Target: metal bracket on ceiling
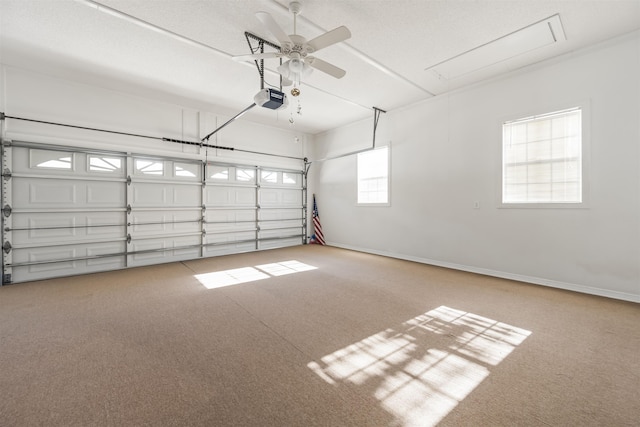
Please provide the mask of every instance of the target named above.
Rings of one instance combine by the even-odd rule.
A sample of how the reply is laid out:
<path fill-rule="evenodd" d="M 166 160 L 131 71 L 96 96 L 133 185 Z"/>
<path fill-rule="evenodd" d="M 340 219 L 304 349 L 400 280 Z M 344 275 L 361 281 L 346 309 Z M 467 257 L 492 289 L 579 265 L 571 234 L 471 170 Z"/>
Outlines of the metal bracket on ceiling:
<path fill-rule="evenodd" d="M 373 106 L 374 114 L 373 137 L 373 148 L 375 148 L 376 137 L 376 133 L 379 119 L 380 113 L 386 113 L 386 111 Z"/>
<path fill-rule="evenodd" d="M 264 53 L 265 45 L 272 48 L 279 52 L 281 51 L 281 47 L 249 32 L 245 32 L 244 34 L 252 54 L 259 53 Z M 264 59 L 254 60 L 260 77 L 260 89 L 264 89 Z M 280 84 L 279 86 L 281 92 L 282 90 L 282 77 L 280 77 Z M 251 41 L 257 42 L 257 46 L 254 47 Z M 282 63 L 282 60 L 279 61 Z"/>
<path fill-rule="evenodd" d="M 303 172 L 304 176 L 307 177 L 310 167 L 312 163 L 307 160 L 309 159 L 305 157 L 304 160 L 305 168 Z"/>

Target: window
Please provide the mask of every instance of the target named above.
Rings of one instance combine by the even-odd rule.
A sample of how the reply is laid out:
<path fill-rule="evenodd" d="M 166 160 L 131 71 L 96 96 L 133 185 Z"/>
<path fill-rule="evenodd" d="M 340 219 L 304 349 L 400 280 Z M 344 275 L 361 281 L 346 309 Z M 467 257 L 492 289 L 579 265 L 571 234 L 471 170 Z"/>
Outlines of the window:
<path fill-rule="evenodd" d="M 265 170 L 261 171 L 261 181 L 267 183 L 278 183 L 278 172 L 272 171 L 268 171 Z"/>
<path fill-rule="evenodd" d="M 200 175 L 201 166 L 199 164 L 191 163 L 182 163 L 174 162 L 174 173 L 175 177 L 186 178 L 195 178 L 199 179 Z"/>
<path fill-rule="evenodd" d="M 582 201 L 582 108 L 573 108 L 546 114 L 529 117 L 503 123 L 502 193 L 502 204 L 578 204 Z"/>
<path fill-rule="evenodd" d="M 254 182 L 255 180 L 255 170 L 253 169 L 236 169 L 236 181 L 249 182 Z"/>
<path fill-rule="evenodd" d="M 73 153 L 62 152 L 46 150 L 32 149 L 30 151 L 30 167 L 35 168 L 60 169 L 73 170 Z"/>
<path fill-rule="evenodd" d="M 89 156 L 89 170 L 92 172 L 99 172 L 116 173 L 122 171 L 122 158 L 109 157 L 103 156 Z"/>
<path fill-rule="evenodd" d="M 219 180 L 228 181 L 229 179 L 229 167 L 225 167 L 221 166 L 211 165 L 209 171 L 210 169 L 210 178 L 214 179 L 215 180 Z"/>
<path fill-rule="evenodd" d="M 301 174 L 297 173 L 283 172 L 283 184 L 288 185 L 298 185 L 301 180 Z"/>
<path fill-rule="evenodd" d="M 135 167 L 136 171 L 142 174 L 149 175 L 163 175 L 164 168 L 162 161 L 158 161 L 141 159 L 135 159 Z"/>
<path fill-rule="evenodd" d="M 357 154 L 357 204 L 389 204 L 389 146 L 383 147 Z"/>

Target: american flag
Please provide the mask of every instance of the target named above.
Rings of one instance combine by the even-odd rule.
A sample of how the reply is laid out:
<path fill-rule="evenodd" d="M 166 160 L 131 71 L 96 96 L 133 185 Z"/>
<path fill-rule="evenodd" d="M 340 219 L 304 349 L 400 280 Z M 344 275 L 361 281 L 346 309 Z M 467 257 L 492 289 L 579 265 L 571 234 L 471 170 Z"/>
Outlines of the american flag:
<path fill-rule="evenodd" d="M 315 193 L 313 196 L 313 205 L 312 218 L 315 232 L 311 240 L 312 243 L 316 243 L 321 245 L 325 245 L 324 235 L 323 234 L 315 198 Z"/>

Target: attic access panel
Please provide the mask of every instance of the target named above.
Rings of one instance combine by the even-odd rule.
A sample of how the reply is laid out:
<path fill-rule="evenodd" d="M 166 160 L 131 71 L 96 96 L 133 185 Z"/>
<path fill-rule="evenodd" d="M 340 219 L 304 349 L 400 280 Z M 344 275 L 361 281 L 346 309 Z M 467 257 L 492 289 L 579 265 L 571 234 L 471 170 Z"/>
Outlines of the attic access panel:
<path fill-rule="evenodd" d="M 560 17 L 557 13 L 550 17 L 458 55 L 452 58 L 425 69 L 426 71 L 434 73 L 439 79 L 450 80 L 459 78 L 539 48 L 566 40 Z"/>

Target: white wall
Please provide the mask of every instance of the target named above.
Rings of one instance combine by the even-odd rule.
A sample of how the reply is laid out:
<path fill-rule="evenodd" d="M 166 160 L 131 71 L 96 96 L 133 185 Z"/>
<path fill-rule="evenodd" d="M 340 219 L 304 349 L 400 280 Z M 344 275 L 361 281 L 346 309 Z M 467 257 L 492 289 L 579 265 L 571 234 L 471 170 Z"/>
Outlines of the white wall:
<path fill-rule="evenodd" d="M 145 135 L 193 141 L 198 141 L 231 118 L 212 111 L 205 111 L 121 92 L 106 88 L 49 76 L 43 73 L 2 65 L 0 80 L 0 110 L 11 116 Z M 271 156 L 263 156 L 235 151 L 208 149 L 158 140 L 103 133 L 9 119 L 3 122 L 3 138 L 114 150 L 137 153 L 153 154 L 266 166 L 277 166 L 299 170 L 303 170 L 303 162 Z M 210 144 L 301 158 L 306 156 L 308 136 L 292 131 L 253 123 L 241 118 L 226 127 L 210 139 Z"/>
<path fill-rule="evenodd" d="M 313 164 L 309 175 L 315 190 L 325 237 L 329 244 L 429 263 L 633 301 L 640 301 L 640 82 L 640 33 L 636 33 L 511 74 L 502 78 L 381 115 L 377 140 L 379 144 L 391 142 L 391 207 L 356 207 L 355 156 Z M 581 209 L 499 209 L 500 179 L 501 122 L 506 118 L 515 118 L 586 102 L 589 107 L 587 143 L 590 148 L 587 182 L 588 207 Z M 315 160 L 370 146 L 374 113 L 370 119 L 316 136 Z M 474 201 L 480 202 L 480 209 L 474 209 Z"/>

